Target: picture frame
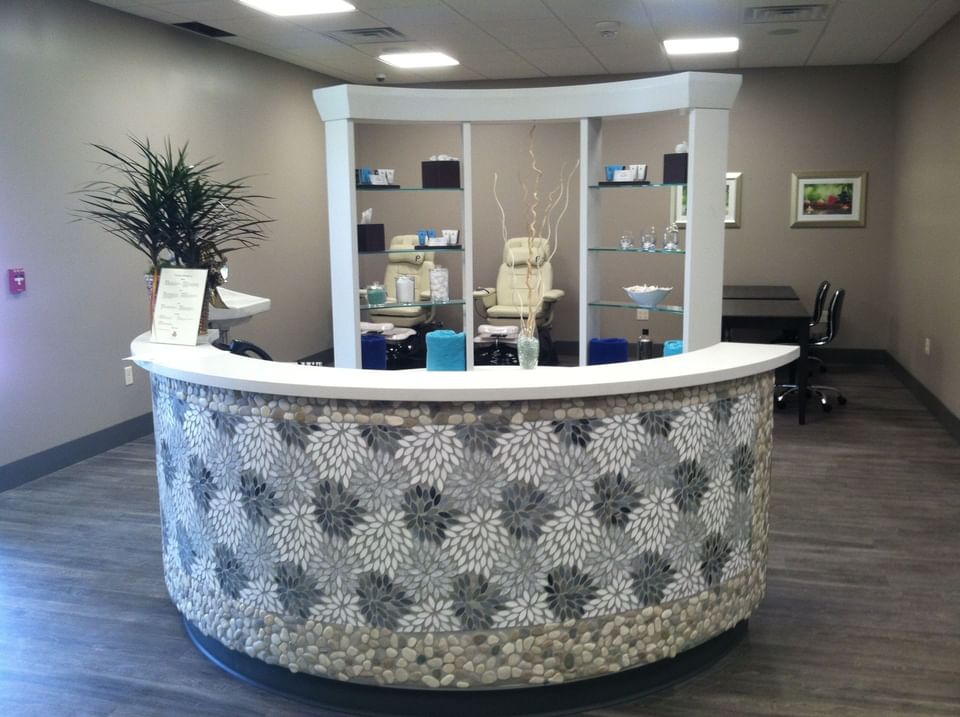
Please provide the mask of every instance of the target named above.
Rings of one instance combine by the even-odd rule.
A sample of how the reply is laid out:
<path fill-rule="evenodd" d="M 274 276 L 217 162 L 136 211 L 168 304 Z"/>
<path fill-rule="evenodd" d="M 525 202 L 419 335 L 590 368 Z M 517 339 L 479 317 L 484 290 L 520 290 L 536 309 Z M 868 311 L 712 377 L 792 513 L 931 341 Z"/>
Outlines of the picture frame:
<path fill-rule="evenodd" d="M 796 172 L 792 173 L 790 226 L 794 228 L 837 227 L 865 227 L 866 211 L 867 171 L 853 171 L 828 171 Z"/>
<path fill-rule="evenodd" d="M 741 223 L 742 191 L 742 172 L 726 172 L 725 228 L 739 228 Z M 687 222 L 687 185 L 672 187 L 671 208 L 671 222 L 676 224 L 680 227 L 685 227 Z"/>

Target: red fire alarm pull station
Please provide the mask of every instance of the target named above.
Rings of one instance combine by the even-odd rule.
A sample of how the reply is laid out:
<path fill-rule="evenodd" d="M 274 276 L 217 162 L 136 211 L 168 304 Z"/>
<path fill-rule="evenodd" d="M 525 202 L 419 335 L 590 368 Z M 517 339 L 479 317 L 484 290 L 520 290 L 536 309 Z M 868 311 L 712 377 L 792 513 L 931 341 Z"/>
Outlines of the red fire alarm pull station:
<path fill-rule="evenodd" d="M 26 285 L 25 270 L 21 268 L 8 269 L 9 289 L 11 294 L 18 294 L 26 291 Z"/>

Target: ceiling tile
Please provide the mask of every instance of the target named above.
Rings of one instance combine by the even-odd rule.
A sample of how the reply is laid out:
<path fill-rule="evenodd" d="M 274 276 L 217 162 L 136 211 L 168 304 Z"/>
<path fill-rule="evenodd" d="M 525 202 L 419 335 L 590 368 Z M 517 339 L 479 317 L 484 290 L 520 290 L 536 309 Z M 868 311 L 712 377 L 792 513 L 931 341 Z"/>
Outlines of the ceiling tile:
<path fill-rule="evenodd" d="M 203 22 L 209 22 L 227 18 L 250 17 L 264 17 L 263 13 L 233 0 L 162 0 L 150 4 L 160 9 Z"/>
<path fill-rule="evenodd" d="M 960 11 L 960 0 L 812 0 L 829 5 L 831 14 L 827 23 L 744 24 L 744 12 L 748 7 L 788 5 L 810 0 L 352 0 L 360 12 L 278 19 L 231 0 L 91 0 L 97 4 L 166 24 L 195 20 L 238 34 L 232 44 L 310 67 L 336 68 L 340 76 L 370 81 L 372 67 L 383 68 L 374 55 L 388 45 L 355 49 L 323 38 L 320 33 L 364 27 L 392 26 L 412 38 L 411 43 L 391 43 L 396 46 L 442 49 L 459 58 L 463 65 L 450 76 L 465 81 L 473 72 L 482 77 L 510 79 L 543 76 L 544 72 L 508 48 L 523 52 L 552 75 L 610 72 L 632 74 L 690 69 L 897 62 L 904 58 Z M 666 36 L 715 34 L 738 33 L 744 42 L 740 55 L 667 60 L 658 42 Z M 600 38 L 594 24 L 605 19 L 622 23 L 617 36 L 611 40 Z M 799 29 L 795 35 L 769 35 L 780 29 Z M 417 81 L 421 77 L 397 79 L 394 71 L 390 81 Z"/>
<path fill-rule="evenodd" d="M 375 16 L 382 11 L 402 9 L 417 9 L 436 8 L 443 4 L 441 0 L 350 0 L 359 10 Z"/>
<path fill-rule="evenodd" d="M 803 66 L 812 51 L 824 27 L 824 22 L 789 22 L 787 23 L 766 23 L 744 24 L 740 30 L 741 48 L 739 52 L 739 67 Z M 771 33 L 791 32 L 793 34 L 771 34 Z"/>
<path fill-rule="evenodd" d="M 639 0 L 628 2 L 621 0 L 594 0 L 587 2 L 580 0 L 544 0 L 544 4 L 558 17 L 567 24 L 577 21 L 593 23 L 607 20 L 625 22 L 637 25 L 649 26 L 649 20 L 645 9 Z"/>
<path fill-rule="evenodd" d="M 475 0 L 444 0 L 447 5 L 465 17 L 471 20 L 481 20 L 498 19 L 502 20 L 517 19 L 550 18 L 554 16 L 541 0 L 484 0 L 480 3 Z"/>
<path fill-rule="evenodd" d="M 440 25 L 422 24 L 403 33 L 415 42 L 448 52 L 458 57 L 464 53 L 503 51 L 506 47 L 492 35 L 473 24 L 468 22 L 462 22 L 454 25 Z"/>
<path fill-rule="evenodd" d="M 595 46 L 590 48 L 591 52 L 610 74 L 629 74 L 653 72 L 669 72 L 671 68 L 659 44 L 654 40 L 648 42 L 632 44 L 628 46 Z"/>
<path fill-rule="evenodd" d="M 809 59 L 808 65 L 834 65 L 867 64 L 874 63 L 902 33 L 903 29 L 913 23 L 933 0 L 915 0 L 908 2 L 901 0 L 844 0 L 835 6 L 827 26 Z"/>
<path fill-rule="evenodd" d="M 98 0 L 98 4 L 120 11 L 128 13 L 151 20 L 167 24 L 187 21 L 191 18 L 157 7 L 145 6 L 139 3 L 120 0 Z"/>
<path fill-rule="evenodd" d="M 575 47 L 579 45 L 575 36 L 558 20 L 554 18 L 541 18 L 539 19 L 521 19 L 510 21 L 496 19 L 477 21 L 478 25 L 498 38 L 507 46 L 518 50 L 552 48 Z"/>
<path fill-rule="evenodd" d="M 402 30 L 401 26 L 410 27 L 420 23 L 435 25 L 442 24 L 449 25 L 465 21 L 462 15 L 445 5 L 439 4 L 434 6 L 422 7 L 412 7 L 404 8 L 390 7 L 369 13 L 385 23 Z"/>
<path fill-rule="evenodd" d="M 351 12 L 331 14 L 289 17 L 290 21 L 299 26 L 319 32 L 326 32 L 383 26 L 385 23 L 373 16 L 362 12 Z"/>
<path fill-rule="evenodd" d="M 505 50 L 493 53 L 466 53 L 458 58 L 462 64 L 490 79 L 510 79 L 546 76 L 543 72 L 511 50 Z"/>
<path fill-rule="evenodd" d="M 730 0 L 699 0 L 695 2 L 671 0 L 642 0 L 651 22 L 661 38 L 713 35 L 736 35 L 740 24 L 740 13 L 739 4 Z"/>
<path fill-rule="evenodd" d="M 577 47 L 575 48 L 558 48 L 517 50 L 518 54 L 550 76 L 596 75 L 605 73 L 604 67 L 585 48 Z"/>

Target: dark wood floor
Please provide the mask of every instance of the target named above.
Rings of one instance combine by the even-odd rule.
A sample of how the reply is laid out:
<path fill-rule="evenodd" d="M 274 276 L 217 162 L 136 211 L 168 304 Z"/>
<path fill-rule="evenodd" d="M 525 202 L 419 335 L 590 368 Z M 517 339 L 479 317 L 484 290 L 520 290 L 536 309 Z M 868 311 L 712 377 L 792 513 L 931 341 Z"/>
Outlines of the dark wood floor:
<path fill-rule="evenodd" d="M 593 715 L 959 715 L 960 705 L 960 448 L 885 367 L 837 368 L 827 376 L 848 391 L 849 405 L 826 416 L 813 408 L 808 425 L 798 427 L 793 410 L 777 415 L 768 596 L 752 620 L 746 641 L 714 667 L 685 684 L 639 702 L 598 712 Z M 306 715 L 323 713 L 252 688 L 222 673 L 197 652 L 185 636 L 162 583 L 153 444 L 144 438 L 0 496 L 0 715 L 136 715 Z"/>

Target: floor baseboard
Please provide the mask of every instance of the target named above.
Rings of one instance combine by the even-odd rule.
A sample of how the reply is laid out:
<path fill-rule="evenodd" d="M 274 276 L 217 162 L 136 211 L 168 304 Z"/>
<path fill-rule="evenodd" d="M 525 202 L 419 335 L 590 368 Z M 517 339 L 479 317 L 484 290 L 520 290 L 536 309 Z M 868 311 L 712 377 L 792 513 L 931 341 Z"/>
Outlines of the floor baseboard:
<path fill-rule="evenodd" d="M 153 420 L 152 413 L 147 413 L 93 433 L 4 465 L 0 466 L 0 492 L 12 489 L 38 478 L 153 432 Z"/>

